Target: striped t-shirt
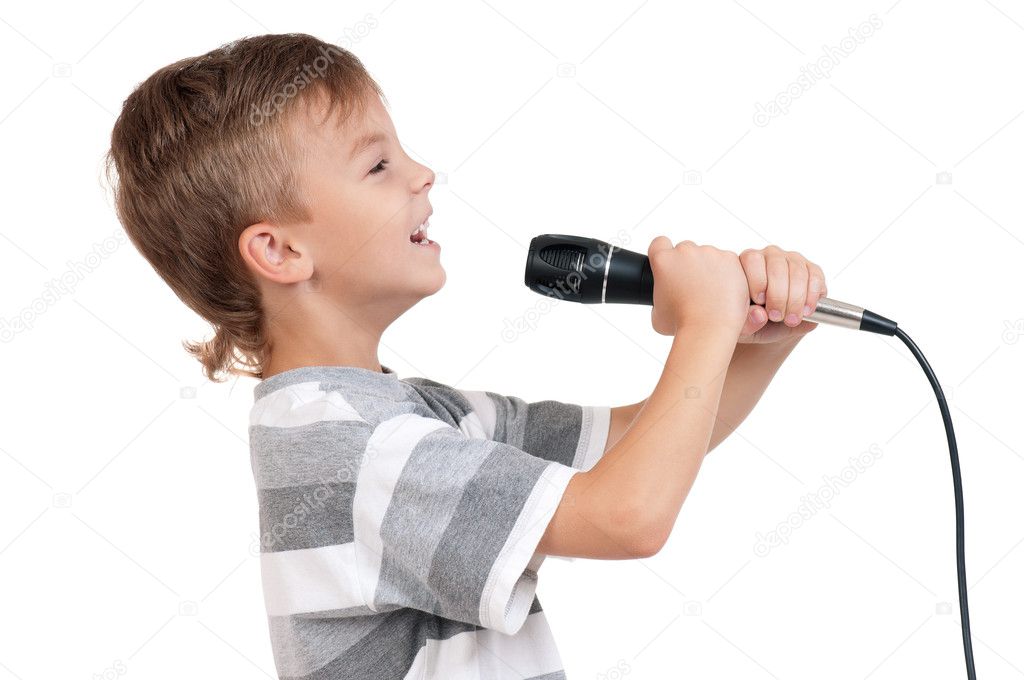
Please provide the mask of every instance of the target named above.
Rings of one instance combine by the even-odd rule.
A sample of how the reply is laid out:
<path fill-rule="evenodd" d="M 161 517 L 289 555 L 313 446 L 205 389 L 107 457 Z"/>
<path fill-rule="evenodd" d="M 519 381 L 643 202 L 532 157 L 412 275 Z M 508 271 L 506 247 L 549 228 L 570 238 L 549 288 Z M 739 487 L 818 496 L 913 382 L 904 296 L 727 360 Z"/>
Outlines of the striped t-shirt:
<path fill-rule="evenodd" d="M 258 494 L 262 583 L 275 664 L 280 678 L 333 679 L 555 680 L 565 678 L 561 659 L 536 593 L 537 572 L 546 555 L 535 551 L 573 473 L 591 468 L 602 455 L 608 435 L 610 408 L 549 401 L 530 402 L 492 392 L 461 390 L 420 377 L 401 378 L 385 365 L 382 372 L 347 366 L 307 366 L 278 373 L 256 384 L 249 429 L 252 466 Z"/>

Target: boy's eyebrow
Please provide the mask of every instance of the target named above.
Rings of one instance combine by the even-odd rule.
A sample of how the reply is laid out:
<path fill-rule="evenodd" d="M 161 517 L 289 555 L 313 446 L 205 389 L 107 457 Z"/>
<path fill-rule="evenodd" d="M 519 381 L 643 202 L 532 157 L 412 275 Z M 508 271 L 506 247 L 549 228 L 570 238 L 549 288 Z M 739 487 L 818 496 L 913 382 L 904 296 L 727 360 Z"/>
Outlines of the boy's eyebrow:
<path fill-rule="evenodd" d="M 386 134 L 379 132 L 375 132 L 365 134 L 358 138 L 352 145 L 349 156 L 350 160 L 355 158 L 373 144 L 388 139 Z"/>

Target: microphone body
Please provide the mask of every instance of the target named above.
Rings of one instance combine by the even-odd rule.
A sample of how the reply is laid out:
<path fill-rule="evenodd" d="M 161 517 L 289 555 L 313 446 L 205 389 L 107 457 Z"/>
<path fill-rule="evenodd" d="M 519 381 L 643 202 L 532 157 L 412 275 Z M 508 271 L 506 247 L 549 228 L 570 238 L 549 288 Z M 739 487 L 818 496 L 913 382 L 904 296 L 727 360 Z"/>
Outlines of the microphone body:
<path fill-rule="evenodd" d="M 653 305 L 654 276 L 647 255 L 616 247 L 594 238 L 561 234 L 545 234 L 533 238 L 530 243 L 524 279 L 526 286 L 540 294 L 585 304 L 614 303 Z M 810 315 L 804 316 L 803 320 L 893 336 L 898 326 L 895 322 L 863 308 L 833 299 L 821 297 Z"/>

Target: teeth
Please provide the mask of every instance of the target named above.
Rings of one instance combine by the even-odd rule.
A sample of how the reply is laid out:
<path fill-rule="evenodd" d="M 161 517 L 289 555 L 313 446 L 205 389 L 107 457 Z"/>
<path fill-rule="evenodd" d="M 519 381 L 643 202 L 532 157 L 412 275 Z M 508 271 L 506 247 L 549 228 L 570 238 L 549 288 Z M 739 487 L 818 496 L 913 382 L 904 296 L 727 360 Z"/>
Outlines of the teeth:
<path fill-rule="evenodd" d="M 426 237 L 427 228 L 429 227 L 429 219 L 422 224 L 410 235 L 410 239 L 415 238 L 418 234 L 422 234 L 423 238 L 419 241 L 413 241 L 417 243 L 425 244 L 429 241 Z"/>

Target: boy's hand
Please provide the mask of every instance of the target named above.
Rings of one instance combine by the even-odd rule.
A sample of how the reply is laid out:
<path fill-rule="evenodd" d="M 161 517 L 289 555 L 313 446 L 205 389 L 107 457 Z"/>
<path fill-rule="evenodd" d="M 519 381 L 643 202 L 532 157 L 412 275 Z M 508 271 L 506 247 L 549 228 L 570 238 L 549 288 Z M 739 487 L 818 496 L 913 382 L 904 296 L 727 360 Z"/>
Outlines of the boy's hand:
<path fill-rule="evenodd" d="M 675 335 L 680 327 L 721 327 L 738 334 L 744 326 L 749 300 L 746 289 L 748 285 L 736 253 L 706 245 L 698 245 L 691 241 L 682 241 L 675 245 L 665 236 L 658 236 L 649 244 L 648 255 L 654 277 L 652 320 L 653 329 L 661 335 Z"/>
<path fill-rule="evenodd" d="M 738 256 L 748 282 L 750 299 L 757 303 L 750 305 L 747 318 L 737 342 L 751 344 L 772 343 L 799 338 L 817 327 L 817 323 L 803 320 L 803 316 L 809 315 L 821 297 L 827 296 L 827 287 L 822 269 L 795 251 L 786 251 L 773 244 L 760 250 L 746 249 Z"/>

